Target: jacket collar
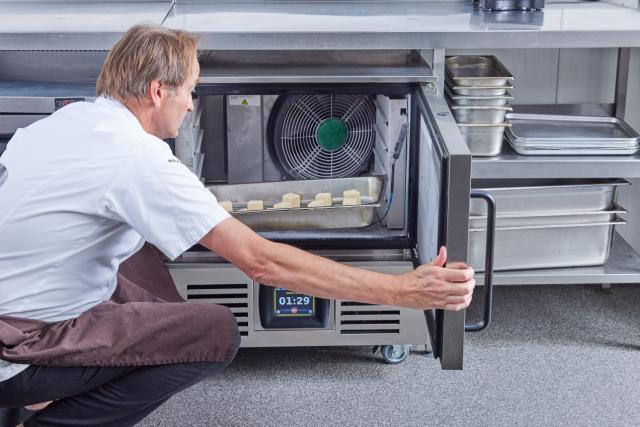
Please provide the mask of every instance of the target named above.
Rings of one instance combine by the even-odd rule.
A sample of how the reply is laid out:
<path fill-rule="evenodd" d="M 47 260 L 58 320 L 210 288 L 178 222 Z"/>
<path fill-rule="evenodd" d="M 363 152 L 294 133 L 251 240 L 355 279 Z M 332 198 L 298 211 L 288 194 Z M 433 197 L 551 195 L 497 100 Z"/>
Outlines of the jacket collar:
<path fill-rule="evenodd" d="M 129 124 L 137 130 L 147 133 L 144 129 L 139 121 L 133 113 L 129 109 L 116 99 L 100 96 L 95 101 L 96 104 L 112 109 L 125 120 Z"/>

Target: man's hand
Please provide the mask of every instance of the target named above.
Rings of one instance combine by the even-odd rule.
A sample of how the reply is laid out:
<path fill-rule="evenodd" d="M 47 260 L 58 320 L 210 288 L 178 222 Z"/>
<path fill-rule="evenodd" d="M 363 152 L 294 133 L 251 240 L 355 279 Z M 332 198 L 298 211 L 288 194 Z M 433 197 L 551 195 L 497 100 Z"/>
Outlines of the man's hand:
<path fill-rule="evenodd" d="M 460 262 L 450 263 L 447 267 L 443 267 L 446 261 L 447 255 L 445 247 L 441 247 L 438 256 L 430 263 L 422 265 L 413 271 L 402 276 L 404 287 L 398 305 L 422 309 L 429 309 L 436 308 L 456 311 L 464 309 L 469 306 L 475 285 L 474 272 L 470 266 Z"/>

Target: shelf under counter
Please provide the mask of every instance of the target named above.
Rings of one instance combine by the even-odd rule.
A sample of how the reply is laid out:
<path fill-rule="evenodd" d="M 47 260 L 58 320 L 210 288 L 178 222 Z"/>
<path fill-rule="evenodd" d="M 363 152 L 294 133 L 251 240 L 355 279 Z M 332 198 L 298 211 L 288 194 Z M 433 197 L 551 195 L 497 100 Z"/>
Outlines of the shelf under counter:
<path fill-rule="evenodd" d="M 249 84 L 264 84 L 281 83 L 285 84 L 298 83 L 306 84 L 311 83 L 339 83 L 343 84 L 352 83 L 420 83 L 435 84 L 436 78 L 430 68 L 426 66 L 422 68 L 416 67 L 401 67 L 329 66 L 324 67 L 302 66 L 265 66 L 258 69 L 252 66 L 238 67 L 214 67 L 204 68 L 199 80 L 199 84 L 232 84 L 236 85 Z"/>
<path fill-rule="evenodd" d="M 503 144 L 502 153 L 496 156 L 488 157 L 473 157 L 472 161 L 471 174 L 472 179 L 490 178 L 499 179 L 534 178 L 640 178 L 640 152 L 634 155 L 586 156 L 530 156 L 517 154 L 505 140 Z"/>
<path fill-rule="evenodd" d="M 565 268 L 539 269 L 506 271 L 494 272 L 494 285 L 564 285 L 589 284 L 640 283 L 640 255 L 616 232 L 613 238 L 613 244 L 610 255 L 606 263 L 600 266 Z M 484 275 L 479 272 L 476 276 L 477 284 L 481 286 L 484 282 Z"/>

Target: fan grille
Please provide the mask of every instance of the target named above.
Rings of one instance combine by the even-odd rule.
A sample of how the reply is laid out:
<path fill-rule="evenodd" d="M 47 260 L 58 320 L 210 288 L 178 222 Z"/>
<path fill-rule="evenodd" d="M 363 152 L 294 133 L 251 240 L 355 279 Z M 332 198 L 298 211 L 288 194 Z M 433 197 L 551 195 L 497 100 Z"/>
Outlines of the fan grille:
<path fill-rule="evenodd" d="M 273 142 L 276 146 L 276 153 L 282 166 L 288 174 L 295 178 L 308 179 L 334 178 L 354 176 L 366 169 L 370 163 L 375 139 L 375 108 L 372 98 L 366 95 L 350 95 L 328 94 L 326 95 L 308 95 L 290 96 L 283 105 L 284 113 L 281 117 L 281 124 Z"/>

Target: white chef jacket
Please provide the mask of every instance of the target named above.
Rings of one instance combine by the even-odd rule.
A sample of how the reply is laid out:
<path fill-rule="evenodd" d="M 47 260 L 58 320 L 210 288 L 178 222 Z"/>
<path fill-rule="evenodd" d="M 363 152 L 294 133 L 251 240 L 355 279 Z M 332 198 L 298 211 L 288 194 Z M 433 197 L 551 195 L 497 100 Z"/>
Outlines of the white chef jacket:
<path fill-rule="evenodd" d="M 146 240 L 158 247 L 168 258 L 173 259 L 197 242 L 216 225 L 229 216 L 194 174 L 177 159 L 164 141 L 147 133 L 133 114 L 118 101 L 99 97 L 95 102 L 77 102 L 64 107 L 50 116 L 16 132 L 0 159 L 7 171 L 7 179 L 0 187 L 0 314 L 54 322 L 76 317 L 85 311 L 110 298 L 116 287 L 116 276 L 119 264 L 136 252 Z M 8 379 L 27 367 L 0 361 L 0 381 Z"/>

